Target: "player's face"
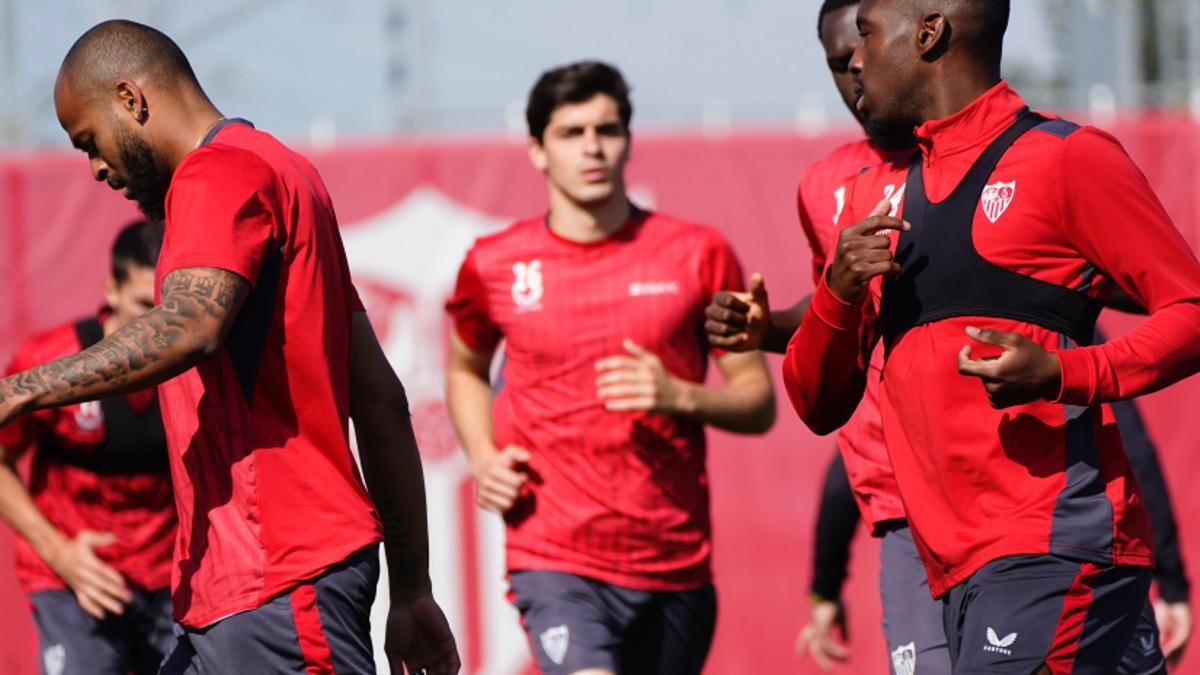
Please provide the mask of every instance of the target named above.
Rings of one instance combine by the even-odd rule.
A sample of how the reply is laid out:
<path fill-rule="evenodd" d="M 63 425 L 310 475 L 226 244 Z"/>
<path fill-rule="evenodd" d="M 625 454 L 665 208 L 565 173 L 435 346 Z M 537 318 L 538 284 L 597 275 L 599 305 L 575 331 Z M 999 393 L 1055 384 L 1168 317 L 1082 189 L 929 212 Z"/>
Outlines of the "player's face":
<path fill-rule="evenodd" d="M 857 5 L 850 5 L 827 13 L 822 19 L 820 27 L 820 39 L 824 50 L 827 63 L 837 89 L 848 109 L 863 123 L 865 119 L 855 106 L 859 95 L 856 91 L 854 78 L 850 71 L 850 61 L 859 42 L 858 28 L 856 21 L 858 9 Z"/>
<path fill-rule="evenodd" d="M 99 99 L 88 100 L 79 94 L 61 77 L 55 87 L 55 103 L 60 123 L 70 138 L 72 145 L 88 155 L 91 171 L 95 180 L 105 182 L 114 190 L 121 190 L 126 198 L 137 202 L 140 210 L 150 219 L 163 220 L 165 216 L 165 196 L 171 177 L 170 170 L 115 99 L 110 105 Z"/>
<path fill-rule="evenodd" d="M 850 68 L 857 94 L 855 107 L 866 119 L 867 132 L 873 138 L 887 138 L 910 136 L 918 124 L 922 87 L 921 56 L 917 49 L 916 33 L 920 23 L 906 11 L 907 4 L 899 0 L 862 0 L 857 17 L 860 41 L 851 59 Z"/>
<path fill-rule="evenodd" d="M 540 142 L 530 139 L 530 157 L 535 167 L 546 175 L 552 189 L 561 192 L 574 202 L 585 205 L 599 204 L 624 191 L 623 171 L 629 149 L 629 136 L 621 121 L 617 102 L 608 95 L 598 94 L 585 102 L 564 104 L 554 110 Z"/>
<path fill-rule="evenodd" d="M 112 312 L 114 327 L 119 328 L 139 317 L 154 306 L 154 293 L 155 271 L 152 267 L 132 265 L 127 269 L 128 274 L 125 280 L 120 282 L 110 276 L 105 283 L 105 299 Z"/>

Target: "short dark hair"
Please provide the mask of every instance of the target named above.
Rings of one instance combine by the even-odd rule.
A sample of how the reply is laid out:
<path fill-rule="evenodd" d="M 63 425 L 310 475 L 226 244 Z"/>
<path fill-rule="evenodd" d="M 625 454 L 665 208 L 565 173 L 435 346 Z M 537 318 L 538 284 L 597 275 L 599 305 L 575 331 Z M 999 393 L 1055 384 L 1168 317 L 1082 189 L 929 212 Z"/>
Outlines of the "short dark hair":
<path fill-rule="evenodd" d="M 181 81 L 198 85 L 196 76 L 185 54 L 171 38 L 153 27 L 127 20 L 109 20 L 100 23 L 85 32 L 71 47 L 64 59 L 61 70 L 73 83 L 81 84 L 88 90 L 107 85 L 114 79 L 141 75 L 151 77 L 164 84 L 178 85 Z"/>
<path fill-rule="evenodd" d="M 823 21 L 826 15 L 830 13 L 847 7 L 859 5 L 862 0 L 824 0 L 820 9 L 818 17 L 817 26 L 818 38 L 821 38 L 821 30 Z"/>
<path fill-rule="evenodd" d="M 1011 0 L 975 0 L 975 5 L 980 23 L 981 37 L 985 42 L 987 46 L 997 51 L 1002 50 L 1003 40 L 1010 20 Z"/>
<path fill-rule="evenodd" d="M 617 101 L 621 122 L 627 134 L 632 116 L 632 107 L 629 97 L 630 88 L 617 68 L 602 62 L 589 60 L 573 63 L 544 72 L 531 90 L 527 101 L 526 116 L 530 136 L 541 142 L 553 111 L 564 104 L 586 102 L 599 93 L 606 95 Z"/>
<path fill-rule="evenodd" d="M 141 220 L 133 222 L 122 229 L 116 238 L 111 250 L 111 275 L 119 283 L 124 283 L 129 277 L 133 267 L 154 268 L 162 246 L 163 236 L 163 228 L 161 223 Z"/>

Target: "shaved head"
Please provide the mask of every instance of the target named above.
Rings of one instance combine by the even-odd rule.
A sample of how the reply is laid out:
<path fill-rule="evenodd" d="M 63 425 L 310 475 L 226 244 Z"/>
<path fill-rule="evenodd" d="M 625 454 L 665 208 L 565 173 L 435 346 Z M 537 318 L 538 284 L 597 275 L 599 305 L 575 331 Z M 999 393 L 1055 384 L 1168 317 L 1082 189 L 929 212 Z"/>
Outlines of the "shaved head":
<path fill-rule="evenodd" d="M 93 177 L 135 201 L 150 220 L 163 220 L 165 196 L 175 168 L 186 154 L 196 148 L 207 130 L 222 117 L 203 92 L 184 53 L 174 41 L 157 29 L 127 20 L 111 20 L 98 24 L 82 35 L 65 55 L 54 88 L 54 102 L 59 121 L 74 147 L 87 154 Z"/>
<path fill-rule="evenodd" d="M 172 39 L 157 29 L 128 20 L 110 20 L 96 25 L 81 36 L 66 54 L 60 70 L 60 79 L 71 85 L 77 93 L 90 97 L 107 95 L 112 85 L 120 79 L 142 80 L 159 85 L 174 86 L 191 84 L 198 87 L 196 77 L 184 53 Z"/>

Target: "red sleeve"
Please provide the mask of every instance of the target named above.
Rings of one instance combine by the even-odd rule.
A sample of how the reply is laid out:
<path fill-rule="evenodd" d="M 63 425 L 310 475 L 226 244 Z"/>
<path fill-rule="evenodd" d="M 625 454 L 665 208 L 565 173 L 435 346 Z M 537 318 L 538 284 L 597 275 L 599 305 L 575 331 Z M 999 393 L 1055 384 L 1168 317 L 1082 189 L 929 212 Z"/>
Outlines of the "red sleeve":
<path fill-rule="evenodd" d="M 1061 160 L 1063 223 L 1070 241 L 1091 262 L 1147 309 L 1151 316 L 1128 335 L 1102 345 L 1060 351 L 1062 385 L 1059 402 L 1082 405 L 1135 397 L 1169 385 L 1200 370 L 1200 265 L 1140 172 L 1114 137 L 1087 127 L 1067 137 Z"/>
<path fill-rule="evenodd" d="M 700 264 L 700 283 L 706 294 L 705 305 L 711 302 L 716 293 L 722 290 L 742 292 L 746 289 L 743 269 L 734 251 L 725 238 L 714 232 L 714 236 L 705 248 Z M 714 357 L 719 357 L 727 353 L 725 349 L 709 346 L 709 350 Z"/>
<path fill-rule="evenodd" d="M 820 277 L 827 263 L 826 242 L 822 241 L 818 233 L 804 198 L 804 178 L 798 187 L 796 196 L 798 217 L 812 254 L 811 269 L 814 288 L 819 284 Z"/>
<path fill-rule="evenodd" d="M 25 415 L 15 420 L 7 426 L 0 427 L 0 445 L 11 460 L 26 450 L 36 442 L 46 428 L 43 418 L 47 411 L 39 411 L 34 413 Z M 6 375 L 11 375 L 41 365 L 32 352 L 31 345 L 27 343 L 21 347 L 14 356 L 7 369 Z"/>
<path fill-rule="evenodd" d="M 279 201 L 274 172 L 252 153 L 229 147 L 201 149 L 197 155 L 186 160 L 174 176 L 166 207 L 169 226 L 159 264 L 163 276 L 180 269 L 192 267 L 213 267 L 236 273 L 254 286 L 262 260 L 273 247 L 279 245 L 285 236 L 277 216 Z"/>
<path fill-rule="evenodd" d="M 828 287 L 823 272 L 818 275 L 817 287 L 798 329 L 789 342 L 782 365 L 784 385 L 794 409 L 809 428 L 820 435 L 831 433 L 846 423 L 857 408 L 865 390 L 867 368 L 878 337 L 875 315 L 870 295 L 861 303 L 847 303 L 836 296 Z M 856 223 L 851 207 L 847 204 L 840 222 Z"/>
<path fill-rule="evenodd" d="M 707 300 L 711 302 L 713 295 L 722 290 L 741 292 L 746 289 L 743 269 L 733 249 L 724 238 L 714 232 L 714 235 L 704 250 L 703 256 L 700 262 L 701 285 L 707 293 Z"/>
<path fill-rule="evenodd" d="M 447 301 L 445 307 L 452 320 L 457 335 L 473 351 L 484 353 L 494 350 L 502 334 L 490 315 L 486 289 L 476 267 L 474 248 L 467 255 L 459 271 L 453 296 Z"/>

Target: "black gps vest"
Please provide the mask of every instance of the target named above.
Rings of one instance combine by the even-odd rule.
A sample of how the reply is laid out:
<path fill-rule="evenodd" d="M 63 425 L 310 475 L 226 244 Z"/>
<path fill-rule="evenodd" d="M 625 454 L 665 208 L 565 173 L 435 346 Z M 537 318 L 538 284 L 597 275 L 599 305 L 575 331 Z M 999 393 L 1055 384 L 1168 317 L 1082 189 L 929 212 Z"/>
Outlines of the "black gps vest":
<path fill-rule="evenodd" d="M 104 429 L 103 442 L 88 453 L 69 451 L 51 439 L 39 443 L 38 452 L 54 461 L 78 467 L 102 475 L 153 473 L 166 475 L 169 471 L 168 453 L 165 434 L 157 399 L 140 412 L 134 409 L 124 396 L 100 400 Z M 75 329 L 82 350 L 100 341 L 103 336 L 102 326 L 95 317 L 76 322 Z"/>
<path fill-rule="evenodd" d="M 972 316 L 1003 318 L 1030 323 L 1069 337 L 1078 345 L 1091 344 L 1097 317 L 1103 305 L 1083 292 L 1050 283 L 1002 268 L 984 259 L 973 246 L 972 231 L 975 213 L 988 181 L 1003 154 L 1024 134 L 1034 128 L 1064 137 L 1079 127 L 1068 122 L 1048 119 L 1024 108 L 1018 115 L 1016 121 L 989 146 L 950 195 L 943 202 L 931 203 L 926 196 L 920 154 L 916 156 L 908 172 L 904 196 L 904 218 L 912 228 L 900 234 L 895 257 L 903 272 L 884 281 L 880 320 L 885 347 L 889 349 L 909 329 L 953 317 Z"/>

